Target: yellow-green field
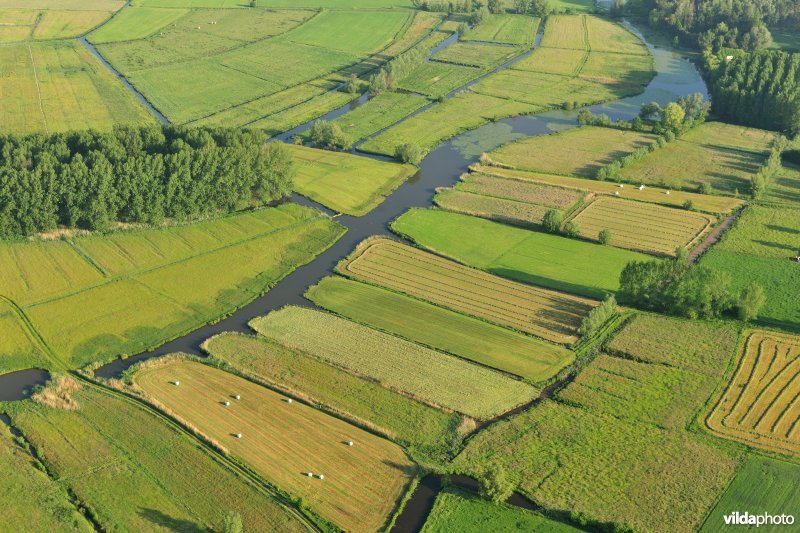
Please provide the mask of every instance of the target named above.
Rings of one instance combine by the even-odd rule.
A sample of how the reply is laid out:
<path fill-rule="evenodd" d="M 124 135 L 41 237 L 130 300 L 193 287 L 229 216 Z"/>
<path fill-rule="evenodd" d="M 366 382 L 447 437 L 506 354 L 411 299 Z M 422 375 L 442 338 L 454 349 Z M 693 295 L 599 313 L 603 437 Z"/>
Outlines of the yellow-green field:
<path fill-rule="evenodd" d="M 301 194 L 321 203 L 335 211 L 358 216 L 364 215 L 382 202 L 384 198 L 418 170 L 413 166 L 375 160 L 346 153 L 330 151 L 294 145 L 287 145 L 296 164 L 296 173 L 294 177 L 295 190 Z"/>
<path fill-rule="evenodd" d="M 59 1 L 38 0 L 29 2 L 21 0 L 5 0 L 0 3 L 0 42 L 24 41 L 34 39 L 66 39 L 82 36 L 110 18 L 114 12 L 123 6 L 123 2 L 116 0 L 96 0 L 81 2 L 77 0 Z"/>
<path fill-rule="evenodd" d="M 285 396 L 236 376 L 196 362 L 176 362 L 155 368 L 142 370 L 134 378 L 136 384 L 151 396 L 204 433 L 219 442 L 275 486 L 301 497 L 314 510 L 347 531 L 376 531 L 384 525 L 413 475 L 414 465 L 397 445 L 301 403 L 288 403 Z M 231 406 L 223 406 L 223 401 L 231 401 Z M 238 393 L 242 400 L 232 399 Z M 309 478 L 308 471 L 316 475 Z"/>

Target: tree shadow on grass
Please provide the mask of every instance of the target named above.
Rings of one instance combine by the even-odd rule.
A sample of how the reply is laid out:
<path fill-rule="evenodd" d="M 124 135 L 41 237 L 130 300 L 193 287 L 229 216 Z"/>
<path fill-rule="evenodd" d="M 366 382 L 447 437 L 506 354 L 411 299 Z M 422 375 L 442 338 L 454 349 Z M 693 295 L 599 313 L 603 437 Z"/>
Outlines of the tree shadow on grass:
<path fill-rule="evenodd" d="M 156 509 L 143 509 L 138 512 L 142 517 L 156 525 L 166 528 L 172 531 L 187 533 L 208 533 L 207 529 L 197 524 L 187 520 L 174 518 Z"/>
<path fill-rule="evenodd" d="M 765 227 L 770 230 L 775 231 L 783 232 L 795 235 L 800 235 L 800 231 L 799 229 L 769 224 Z"/>

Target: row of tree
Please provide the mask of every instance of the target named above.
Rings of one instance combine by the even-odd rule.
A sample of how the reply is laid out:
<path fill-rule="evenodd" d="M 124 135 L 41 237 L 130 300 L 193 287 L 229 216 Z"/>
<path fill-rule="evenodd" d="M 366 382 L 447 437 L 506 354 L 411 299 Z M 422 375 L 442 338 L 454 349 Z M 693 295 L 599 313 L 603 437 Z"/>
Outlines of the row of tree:
<path fill-rule="evenodd" d="M 712 96 L 714 112 L 727 121 L 755 127 L 779 131 L 793 135 L 800 132 L 800 54 L 777 51 L 760 51 L 752 54 L 741 54 L 733 58 L 710 58 L 707 62 L 710 72 L 710 81 L 709 88 Z"/>
<path fill-rule="evenodd" d="M 293 167 L 288 150 L 280 143 L 264 144 L 266 137 L 262 132 L 234 129 L 192 129 L 167 126 L 152 126 L 139 128 L 119 127 L 110 132 L 88 131 L 20 136 L 8 135 L 0 137 L 0 238 L 13 238 L 56 229 L 57 225 L 94 230 L 108 229 L 114 222 L 158 223 L 167 218 L 184 220 L 271 202 L 286 196 L 291 192 Z"/>
<path fill-rule="evenodd" d="M 395 89 L 398 82 L 407 76 L 415 69 L 424 63 L 427 58 L 427 51 L 420 48 L 414 47 L 391 60 L 370 78 L 369 89 L 370 93 L 374 96 L 388 90 L 390 91 Z"/>

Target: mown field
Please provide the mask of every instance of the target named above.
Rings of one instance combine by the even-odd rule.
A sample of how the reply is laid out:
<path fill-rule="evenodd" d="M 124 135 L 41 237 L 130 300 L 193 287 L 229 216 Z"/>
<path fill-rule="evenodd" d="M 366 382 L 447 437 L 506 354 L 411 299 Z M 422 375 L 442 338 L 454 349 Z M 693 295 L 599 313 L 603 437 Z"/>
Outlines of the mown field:
<path fill-rule="evenodd" d="M 0 466 L 5 474 L 0 479 L 0 491 L 3 495 L 4 503 L 2 518 L 5 525 L 14 524 L 14 531 L 35 533 L 41 531 L 51 531 L 66 532 L 71 531 L 90 532 L 95 530 L 71 501 L 67 491 L 61 486 L 48 477 L 46 473 L 39 469 L 30 451 L 15 439 L 4 422 L 0 428 Z"/>
<path fill-rule="evenodd" d="M 153 122 L 152 116 L 96 58 L 78 43 L 72 41 L 16 44 L 0 47 L 0 63 L 3 67 L 3 74 L 0 78 L 0 91 L 3 95 L 4 104 L 0 107 L 0 129 L 7 133 L 29 133 L 39 131 L 61 131 L 91 128 L 109 130 L 115 124 L 139 125 Z"/>
<path fill-rule="evenodd" d="M 794 464 L 757 455 L 752 455 L 746 458 L 736 476 L 704 523 L 701 531 L 706 532 L 718 531 L 724 527 L 724 516 L 736 511 L 741 513 L 749 512 L 752 516 L 766 512 L 772 515 L 793 514 L 800 504 L 800 487 L 797 483 L 800 468 Z M 773 532 L 785 530 L 788 526 L 778 526 L 762 525 L 758 530 Z"/>
<path fill-rule="evenodd" d="M 529 385 L 488 369 L 323 312 L 297 307 L 288 307 L 251 321 L 251 326 L 258 332 L 291 348 L 301 350 L 325 361 L 398 390 L 429 404 L 457 411 L 477 419 L 488 419 L 534 398 L 538 391 Z"/>
<path fill-rule="evenodd" d="M 85 2 L 69 1 L 50 2 L 46 1 L 37 1 L 31 2 L 12 0 L 0 1 L 0 42 L 8 42 L 75 38 L 83 35 L 98 26 L 111 17 L 113 13 L 123 6 L 123 2 L 116 0 L 101 0 Z"/>
<path fill-rule="evenodd" d="M 150 396 L 229 450 L 232 455 L 240 458 L 271 483 L 303 499 L 316 512 L 346 530 L 378 530 L 384 525 L 413 475 L 414 467 L 397 445 L 302 403 L 288 403 L 285 396 L 236 376 L 196 362 L 185 361 L 171 363 L 137 372 L 133 381 Z M 324 479 L 306 476 L 307 472 L 324 475 Z M 232 401 L 230 406 L 223 406 L 222 400 Z M 231 399 L 234 394 L 242 395 L 240 400 Z M 356 443 L 352 447 L 347 445 L 348 440 Z"/>
<path fill-rule="evenodd" d="M 715 214 L 727 214 L 744 205 L 745 201 L 731 197 L 707 195 L 690 192 L 670 190 L 668 195 L 667 190 L 653 187 L 648 187 L 641 189 L 616 183 L 529 171 L 504 169 L 500 167 L 474 165 L 470 168 L 477 172 L 515 179 L 528 181 L 576 190 L 606 195 L 643 202 L 659 204 L 672 207 L 683 207 L 687 201 L 691 201 L 693 208 L 698 211 Z"/>
<path fill-rule="evenodd" d="M 556 343 L 569 344 L 577 340 L 577 328 L 594 305 L 593 301 L 514 282 L 389 239 L 376 238 L 363 242 L 350 257 L 338 266 L 337 270 L 344 275 L 386 287 L 458 312 L 463 313 L 534 335 Z"/>
<path fill-rule="evenodd" d="M 796 329 L 800 323 L 800 303 L 793 291 L 787 291 L 786 287 L 796 287 L 800 282 L 800 270 L 797 263 L 789 260 L 800 252 L 800 213 L 797 209 L 757 206 L 749 206 L 732 228 L 727 232 L 720 243 L 703 256 L 701 264 L 729 273 L 733 287 L 739 291 L 755 281 L 765 290 L 766 302 L 762 308 L 759 317 L 763 322 Z"/>
<path fill-rule="evenodd" d="M 484 68 L 499 65 L 518 55 L 523 50 L 520 48 L 505 46 L 499 46 L 483 43 L 464 42 L 462 41 L 449 46 L 432 56 L 434 61 Z M 522 38 L 527 37 L 523 33 Z"/>
<path fill-rule="evenodd" d="M 448 487 L 439 493 L 422 531 L 424 533 L 448 533 L 454 531 L 466 532 L 473 531 L 535 531 L 541 533 L 578 532 L 580 530 L 565 524 L 551 520 L 539 514 L 506 505 L 493 504 L 484 499 L 454 487 Z"/>
<path fill-rule="evenodd" d="M 121 232 L 62 240 L 7 243 L 0 247 L 0 293 L 15 302 L 64 367 L 76 368 L 96 361 L 107 361 L 118 355 L 135 353 L 168 340 L 219 317 L 252 300 L 293 269 L 307 262 L 342 235 L 343 228 L 314 210 L 293 205 L 285 205 L 182 226 Z"/>
<path fill-rule="evenodd" d="M 738 334 L 735 327 L 650 316 L 637 318 L 612 341 L 612 347 L 624 353 L 622 358 L 603 356 L 585 367 L 578 379 L 556 395 L 529 410 L 499 422 L 474 437 L 456 460 L 456 466 L 478 473 L 491 464 L 504 469 L 509 479 L 536 502 L 550 509 L 564 509 L 590 516 L 595 520 L 623 524 L 636 530 L 661 530 L 666 522 L 673 531 L 696 531 L 736 471 L 741 454 L 701 434 L 685 429 L 717 386 L 735 349 Z"/>
<path fill-rule="evenodd" d="M 691 130 L 676 141 L 648 155 L 639 161 L 625 167 L 622 172 L 623 180 L 677 189 L 694 190 L 704 184 L 709 185 L 716 194 L 748 194 L 750 190 L 750 179 L 765 161 L 769 146 L 776 136 L 771 132 L 714 122 L 707 122 Z"/>
<path fill-rule="evenodd" d="M 238 372 L 292 394 L 375 430 L 404 446 L 411 454 L 440 459 L 448 455 L 450 443 L 459 439 L 459 429 L 463 416 L 453 413 L 447 413 L 395 392 L 372 381 L 362 379 L 339 368 L 328 364 L 298 350 L 293 350 L 262 336 L 255 337 L 228 333 L 213 337 L 205 342 L 202 347 L 217 361 L 222 361 Z"/>
<path fill-rule="evenodd" d="M 238 475 L 204 446 L 163 417 L 141 407 L 135 402 L 93 386 L 85 386 L 71 396 L 80 406 L 77 410 L 51 408 L 29 401 L 6 405 L 14 424 L 40 453 L 58 485 L 72 492 L 90 512 L 104 530 L 149 530 L 179 528 L 190 530 L 219 528 L 226 513 L 232 511 L 241 514 L 244 526 L 301 532 L 307 527 L 288 511 L 271 495 Z"/>
<path fill-rule="evenodd" d="M 609 230 L 612 236 L 609 244 L 620 247 L 657 255 L 674 256 L 677 249 L 691 249 L 709 231 L 716 222 L 715 218 L 709 215 L 690 211 L 606 197 L 600 197 L 591 202 L 572 219 L 578 226 L 582 237 L 593 240 L 599 240 L 600 231 Z"/>
<path fill-rule="evenodd" d="M 786 163 L 785 162 L 782 169 L 769 185 L 764 198 L 765 200 L 789 206 L 800 207 L 800 167 Z"/>
<path fill-rule="evenodd" d="M 561 291 L 599 299 L 618 289 L 619 274 L 628 262 L 647 260 L 649 256 L 634 252 L 544 233 L 531 231 L 456 213 L 430 209 L 412 209 L 392 223 L 393 230 L 410 238 L 419 245 L 468 265 L 484 270 L 496 275 Z M 453 239 L 452 235 L 470 235 L 470 239 Z"/>
<path fill-rule="evenodd" d="M 319 306 L 360 323 L 404 338 L 443 351 L 538 382 L 548 379 L 574 359 L 572 352 L 560 346 L 542 342 L 537 339 L 386 289 L 337 277 L 329 277 L 307 291 L 306 296 Z"/>
<path fill-rule="evenodd" d="M 494 14 L 467 32 L 464 38 L 468 41 L 476 41 L 520 45 L 533 45 L 541 20 L 535 17 L 515 15 L 516 14 Z"/>
<path fill-rule="evenodd" d="M 294 145 L 287 145 L 295 163 L 294 187 L 297 192 L 327 206 L 335 211 L 357 216 L 363 215 L 375 208 L 389 194 L 417 171 L 416 167 L 361 157 L 346 153 L 329 151 Z"/>
<path fill-rule="evenodd" d="M 569 129 L 555 134 L 530 137 L 508 144 L 489 153 L 490 160 L 518 169 L 539 172 L 547 174 L 568 175 L 593 178 L 600 168 L 631 153 L 638 148 L 649 146 L 655 142 L 656 137 L 650 134 L 606 128 L 589 126 Z"/>
<path fill-rule="evenodd" d="M 800 346 L 800 337 L 772 332 L 756 330 L 748 334 L 742 348 L 739 362 L 732 378 L 718 404 L 711 411 L 706 421 L 707 425 L 715 434 L 742 442 L 752 446 L 791 455 L 800 455 Z"/>
<path fill-rule="evenodd" d="M 431 61 L 424 63 L 415 69 L 407 76 L 400 81 L 398 85 L 400 89 L 421 94 L 434 99 L 445 96 L 485 73 L 481 68 L 474 66 L 444 63 Z"/>
<path fill-rule="evenodd" d="M 361 140 L 381 130 L 390 126 L 427 104 L 428 100 L 422 96 L 411 94 L 390 92 L 386 92 L 373 97 L 365 104 L 333 120 L 334 123 L 338 124 L 353 142 Z"/>

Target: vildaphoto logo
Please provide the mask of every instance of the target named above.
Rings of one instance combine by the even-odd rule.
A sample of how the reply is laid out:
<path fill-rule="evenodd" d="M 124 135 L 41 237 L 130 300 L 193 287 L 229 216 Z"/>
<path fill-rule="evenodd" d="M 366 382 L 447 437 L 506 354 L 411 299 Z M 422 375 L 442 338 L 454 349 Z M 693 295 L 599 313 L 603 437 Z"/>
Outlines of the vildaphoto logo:
<path fill-rule="evenodd" d="M 767 513 L 756 514 L 752 514 L 748 512 L 741 513 L 737 511 L 723 516 L 725 525 L 745 525 L 758 527 L 766 525 L 793 525 L 795 522 L 795 516 L 784 514 L 776 515 L 771 515 Z"/>

